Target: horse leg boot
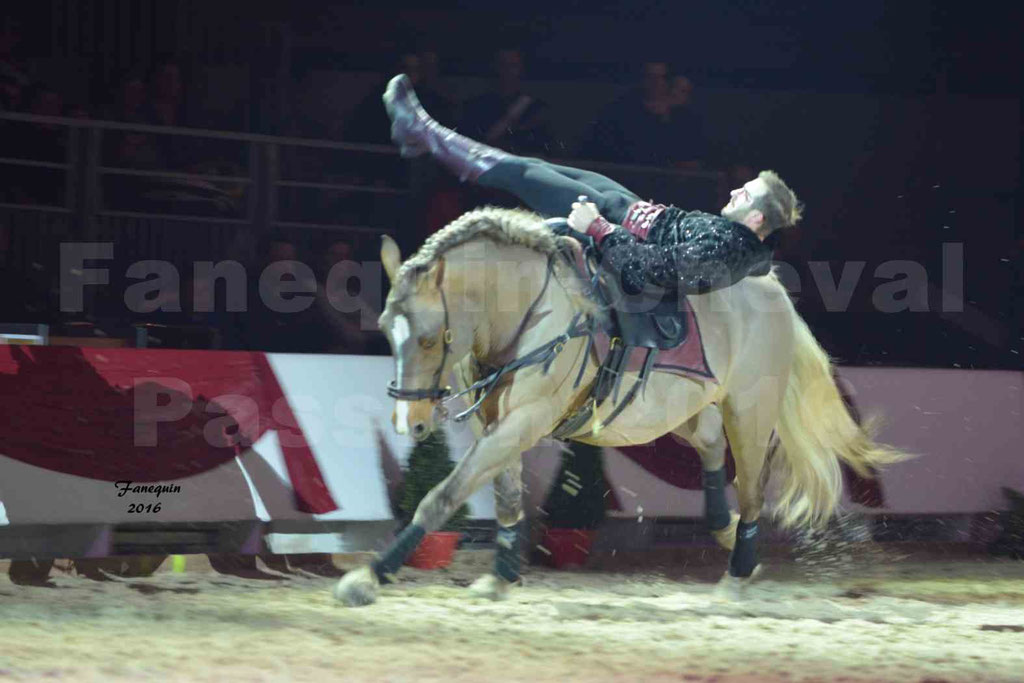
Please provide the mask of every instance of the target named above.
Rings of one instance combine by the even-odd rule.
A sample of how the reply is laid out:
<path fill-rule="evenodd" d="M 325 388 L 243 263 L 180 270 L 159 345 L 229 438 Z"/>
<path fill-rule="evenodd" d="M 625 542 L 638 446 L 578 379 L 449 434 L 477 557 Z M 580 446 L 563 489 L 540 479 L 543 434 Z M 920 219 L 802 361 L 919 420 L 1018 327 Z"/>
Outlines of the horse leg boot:
<path fill-rule="evenodd" d="M 521 581 L 521 555 L 522 486 L 521 479 L 522 463 L 520 459 L 500 473 L 494 480 L 495 506 L 498 525 L 496 537 L 496 550 L 494 571 L 482 576 L 471 585 L 469 590 L 474 596 L 487 598 L 493 600 L 507 599 L 509 587 Z"/>
<path fill-rule="evenodd" d="M 334 594 L 337 599 L 349 606 L 362 606 L 374 603 L 380 586 L 394 582 L 398 572 L 408 558 L 417 548 L 426 534 L 439 528 L 469 496 L 473 491 L 465 480 L 466 473 L 457 467 L 448 477 L 432 489 L 422 500 L 411 523 L 403 529 L 387 548 L 368 565 L 346 574 L 335 587 Z M 473 448 L 464 460 L 472 455 Z"/>
<path fill-rule="evenodd" d="M 474 492 L 508 466 L 511 458 L 520 458 L 523 451 L 533 447 L 551 428 L 550 410 L 545 410 L 544 402 L 538 402 L 538 407 L 521 408 L 513 411 L 498 423 L 490 426 L 485 436 L 475 443 L 456 465 L 452 473 L 425 496 L 418 507 L 412 522 L 371 564 L 349 572 L 339 581 L 334 590 L 334 597 L 348 606 L 361 606 L 375 602 L 380 585 L 392 582 L 396 574 L 427 533 L 439 529 L 444 523 Z"/>
<path fill-rule="evenodd" d="M 697 450 L 702 462 L 702 480 L 704 496 L 705 521 L 711 534 L 719 545 L 728 550 L 734 549 L 739 514 L 731 511 L 726 497 L 727 475 L 725 463 L 727 445 L 720 408 L 713 404 L 708 406 L 673 433 L 684 439 Z"/>
<path fill-rule="evenodd" d="M 410 80 L 404 74 L 395 77 L 389 82 L 383 96 L 384 105 L 392 122 L 391 131 L 392 140 L 399 146 L 402 157 L 416 157 L 428 152 L 463 181 L 475 182 L 483 174 L 511 155 L 459 134 L 435 121 L 423 108 L 415 94 Z"/>
<path fill-rule="evenodd" d="M 740 507 L 740 520 L 736 529 L 735 544 L 730 555 L 728 570 L 718 586 L 717 592 L 720 598 L 738 599 L 742 591 L 762 570 L 758 562 L 759 519 L 764 503 L 764 492 L 767 472 L 767 451 L 771 434 L 771 426 L 766 427 L 767 420 L 761 420 L 757 414 L 757 400 L 751 400 L 752 408 L 744 409 L 726 405 L 724 414 L 726 430 L 737 467 L 737 491 Z"/>

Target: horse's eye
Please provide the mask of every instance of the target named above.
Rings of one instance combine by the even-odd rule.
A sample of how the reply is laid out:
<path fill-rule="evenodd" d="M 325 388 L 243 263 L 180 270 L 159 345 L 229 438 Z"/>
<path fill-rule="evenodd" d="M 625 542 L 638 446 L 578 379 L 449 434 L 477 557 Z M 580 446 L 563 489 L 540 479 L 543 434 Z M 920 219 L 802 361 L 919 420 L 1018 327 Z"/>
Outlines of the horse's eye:
<path fill-rule="evenodd" d="M 419 345 L 424 349 L 428 349 L 433 348 L 436 344 L 436 338 L 429 336 L 423 336 L 419 338 Z"/>

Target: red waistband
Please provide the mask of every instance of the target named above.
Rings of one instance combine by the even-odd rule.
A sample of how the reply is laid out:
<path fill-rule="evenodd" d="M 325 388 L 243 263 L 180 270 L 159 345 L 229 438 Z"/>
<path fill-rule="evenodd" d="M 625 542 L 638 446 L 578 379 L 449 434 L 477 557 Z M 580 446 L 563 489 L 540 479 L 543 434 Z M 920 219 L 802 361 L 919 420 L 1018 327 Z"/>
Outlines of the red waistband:
<path fill-rule="evenodd" d="M 630 206 L 622 223 L 622 227 L 634 235 L 640 240 L 645 240 L 654 221 L 667 207 L 663 205 L 639 200 Z"/>

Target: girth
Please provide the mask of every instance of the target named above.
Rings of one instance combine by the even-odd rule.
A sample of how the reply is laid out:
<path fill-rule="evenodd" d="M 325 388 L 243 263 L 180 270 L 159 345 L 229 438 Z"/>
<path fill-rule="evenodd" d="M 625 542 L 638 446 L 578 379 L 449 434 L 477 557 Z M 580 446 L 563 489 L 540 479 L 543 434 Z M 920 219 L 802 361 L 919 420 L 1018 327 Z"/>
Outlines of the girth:
<path fill-rule="evenodd" d="M 590 282 L 590 294 L 610 313 L 604 330 L 612 341 L 584 402 L 555 428 L 551 437 L 564 439 L 592 424 L 591 434 L 595 434 L 612 423 L 642 392 L 650 375 L 659 351 L 674 348 L 686 340 L 689 331 L 686 314 L 676 293 L 659 290 L 647 291 L 637 296 L 628 296 L 622 291 L 616 278 L 602 278 L 590 260 L 596 248 L 590 243 L 584 245 L 584 267 L 587 272 L 580 274 Z M 632 354 L 639 349 L 646 349 L 646 354 L 637 378 L 624 396 L 619 400 L 622 381 Z M 591 328 L 583 362 L 573 387 L 578 387 L 594 345 L 594 335 L 599 331 Z M 603 422 L 597 420 L 598 411 L 610 397 L 615 407 Z M 567 254 L 570 264 L 579 269 L 573 258 Z"/>

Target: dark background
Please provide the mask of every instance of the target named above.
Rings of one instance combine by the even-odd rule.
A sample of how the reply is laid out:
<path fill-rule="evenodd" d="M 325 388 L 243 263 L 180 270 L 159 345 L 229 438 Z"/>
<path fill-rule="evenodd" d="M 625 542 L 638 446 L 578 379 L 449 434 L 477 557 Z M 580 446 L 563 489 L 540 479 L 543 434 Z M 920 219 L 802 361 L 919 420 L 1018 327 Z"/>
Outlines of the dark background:
<path fill-rule="evenodd" d="M 758 1 L 710 2 L 379 2 L 371 5 L 317 2 L 181 2 L 137 2 L 127 21 L 115 2 L 55 2 L 13 9 L 25 26 L 24 55 L 50 62 L 52 75 L 91 103 L 101 100 L 125 62 L 149 63 L 160 54 L 174 53 L 187 64 L 194 83 L 209 65 L 247 64 L 250 78 L 238 107 L 204 117 L 204 95 L 193 95 L 190 107 L 203 127 L 330 137 L 320 122 L 330 119 L 338 93 L 299 97 L 291 91 L 322 70 L 390 76 L 403 52 L 431 48 L 440 54 L 445 78 L 454 83 L 487 77 L 495 47 L 518 46 L 527 57 L 527 81 L 547 93 L 564 83 L 607 87 L 610 96 L 635 82 L 644 61 L 663 60 L 695 82 L 696 107 L 706 124 L 713 169 L 741 162 L 779 170 L 808 206 L 798 237 L 780 255 L 799 271 L 803 288 L 797 304 L 828 349 L 849 363 L 1017 368 L 1022 338 L 1022 229 L 1020 225 L 1021 79 L 1021 7 L 989 3 L 864 2 L 848 3 Z M 940 315 L 935 311 L 880 314 L 872 304 L 875 266 L 895 258 L 921 262 L 931 283 L 942 289 L 941 248 L 946 242 L 964 244 L 966 312 Z M 829 261 L 834 276 L 848 260 L 867 262 L 848 311 L 832 313 L 814 292 L 808 261 Z M 589 126 L 600 110 L 550 98 L 552 104 Z"/>

